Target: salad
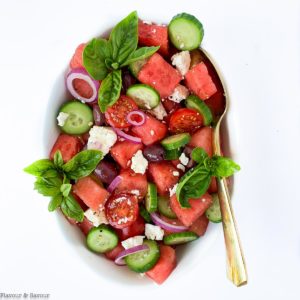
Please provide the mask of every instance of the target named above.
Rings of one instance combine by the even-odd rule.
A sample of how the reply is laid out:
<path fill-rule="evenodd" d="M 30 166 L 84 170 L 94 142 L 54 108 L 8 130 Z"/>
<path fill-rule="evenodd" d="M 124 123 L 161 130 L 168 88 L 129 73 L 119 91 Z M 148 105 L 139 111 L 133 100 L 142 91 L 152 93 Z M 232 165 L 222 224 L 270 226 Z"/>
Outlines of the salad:
<path fill-rule="evenodd" d="M 36 177 L 34 188 L 41 194 L 51 198 L 48 207 L 49 211 L 60 210 L 71 224 L 78 227 L 86 237 L 86 246 L 90 251 L 104 255 L 118 266 L 125 265 L 134 272 L 145 274 L 159 284 L 164 282 L 176 266 L 176 246 L 197 240 L 205 234 L 209 221 L 216 223 L 222 221 L 217 192 L 216 177 L 229 177 L 240 167 L 229 158 L 213 155 L 213 127 L 224 110 L 225 100 L 223 87 L 212 64 L 200 47 L 204 33 L 202 23 L 190 14 L 182 13 L 175 16 L 167 26 L 139 20 L 136 12 L 132 12 L 112 29 L 109 39 L 95 38 L 78 46 L 70 62 L 66 80 L 69 97 L 59 109 L 57 115 L 57 123 L 60 133 L 50 152 L 49 158 L 38 160 L 23 170 Z"/>

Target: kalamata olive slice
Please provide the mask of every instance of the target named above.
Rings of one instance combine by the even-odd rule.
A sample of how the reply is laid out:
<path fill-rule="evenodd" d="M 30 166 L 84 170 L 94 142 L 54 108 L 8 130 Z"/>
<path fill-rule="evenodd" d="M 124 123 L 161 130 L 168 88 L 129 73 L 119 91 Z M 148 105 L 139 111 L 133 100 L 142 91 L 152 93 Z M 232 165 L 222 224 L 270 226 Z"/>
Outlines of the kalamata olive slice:
<path fill-rule="evenodd" d="M 97 177 L 104 183 L 109 185 L 112 181 L 118 174 L 118 171 L 116 167 L 115 163 L 103 160 L 98 164 L 94 172 Z"/>
<path fill-rule="evenodd" d="M 144 148 L 143 153 L 144 157 L 149 161 L 154 162 L 163 161 L 164 159 L 164 150 L 162 146 L 158 144 L 155 144 L 148 146 Z"/>

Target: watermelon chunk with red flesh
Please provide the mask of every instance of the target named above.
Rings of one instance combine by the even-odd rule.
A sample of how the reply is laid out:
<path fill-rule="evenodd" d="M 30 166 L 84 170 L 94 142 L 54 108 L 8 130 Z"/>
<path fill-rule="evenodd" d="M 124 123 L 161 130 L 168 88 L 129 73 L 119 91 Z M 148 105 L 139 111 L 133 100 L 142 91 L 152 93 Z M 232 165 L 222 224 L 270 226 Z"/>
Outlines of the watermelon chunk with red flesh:
<path fill-rule="evenodd" d="M 178 170 L 169 162 L 153 162 L 148 164 L 148 172 L 154 183 L 156 184 L 157 188 L 158 194 L 163 195 L 169 195 L 169 189 L 170 189 L 178 182 L 179 178 L 179 176 L 175 176 L 173 175 L 178 173 Z"/>
<path fill-rule="evenodd" d="M 160 218 L 164 221 L 172 225 L 180 226 L 184 226 L 182 222 L 178 219 L 177 218 L 175 219 L 168 218 L 162 215 L 160 215 Z M 167 235 L 174 233 L 173 231 L 169 231 L 165 229 L 164 230 L 164 234 Z"/>
<path fill-rule="evenodd" d="M 167 62 L 163 58 L 162 56 L 155 52 L 150 58 L 147 63 L 143 66 L 138 75 L 138 80 L 143 83 L 151 86 L 159 92 L 161 98 L 165 98 L 171 95 L 177 85 L 178 85 L 182 78 L 178 71 L 174 68 Z"/>
<path fill-rule="evenodd" d="M 119 244 L 113 249 L 105 253 L 106 258 L 107 258 L 114 261 L 116 258 L 124 249 L 121 243 L 117 243 Z"/>
<path fill-rule="evenodd" d="M 199 236 L 203 236 L 205 233 L 207 229 L 209 222 L 209 221 L 205 214 L 204 214 L 198 218 L 189 228 L 189 231 L 191 231 L 195 233 Z"/>
<path fill-rule="evenodd" d="M 82 43 L 77 47 L 73 56 L 69 64 L 71 69 L 80 68 L 84 67 L 83 66 L 83 52 L 85 47 L 85 43 Z"/>
<path fill-rule="evenodd" d="M 207 193 L 201 197 L 197 199 L 189 199 L 189 202 L 191 206 L 190 208 L 182 208 L 178 200 L 177 199 L 176 195 L 173 195 L 170 199 L 170 205 L 172 209 L 177 216 L 180 221 L 186 226 L 191 226 L 198 218 L 204 214 L 207 209 L 211 206 L 212 202 L 212 197 Z"/>
<path fill-rule="evenodd" d="M 113 158 L 121 167 L 125 169 L 129 167 L 130 165 L 130 161 L 133 156 L 138 150 L 142 150 L 144 146 L 140 143 L 135 143 L 130 141 L 124 140 L 126 141 L 119 141 L 110 149 L 110 153 Z"/>
<path fill-rule="evenodd" d="M 105 189 L 89 176 L 88 177 L 84 177 L 79 179 L 73 186 L 73 192 L 90 208 L 95 211 L 99 211 L 98 210 L 103 208 L 106 201 L 109 196 L 109 192 Z"/>
<path fill-rule="evenodd" d="M 168 28 L 165 26 L 151 24 L 147 24 L 142 22 L 139 22 L 138 27 L 138 36 L 139 44 L 142 46 L 160 46 L 158 52 L 167 57 L 169 48 L 168 35 Z"/>
<path fill-rule="evenodd" d="M 148 145 L 150 145 L 158 141 L 159 141 L 165 137 L 167 133 L 167 126 L 163 123 L 159 121 L 155 118 L 147 115 L 146 120 L 144 124 L 139 126 L 134 126 L 132 127 L 132 131 L 134 134 L 142 139 L 143 144 Z"/>
<path fill-rule="evenodd" d="M 219 116 L 224 112 L 225 108 L 225 96 L 223 91 L 218 91 L 208 99 L 205 102 L 207 105 L 211 110 L 214 116 Z"/>
<path fill-rule="evenodd" d="M 57 150 L 61 152 L 64 163 L 68 161 L 80 151 L 82 147 L 82 143 L 78 137 L 65 134 L 60 134 L 62 135 L 59 135 L 54 145 L 53 146 L 49 156 L 52 161 Z"/>
<path fill-rule="evenodd" d="M 197 95 L 200 99 L 205 100 L 207 99 L 217 92 L 217 88 L 208 72 L 208 70 L 204 62 L 200 62 L 200 63 L 196 65 L 190 70 L 189 70 L 185 76 L 185 79 L 186 85 L 193 93 Z"/>
<path fill-rule="evenodd" d="M 83 221 L 79 223 L 77 223 L 77 225 L 83 233 L 85 235 L 87 235 L 90 230 L 94 227 L 92 223 L 85 217 L 84 217 Z"/>
<path fill-rule="evenodd" d="M 117 193 L 125 192 L 129 193 L 136 194 L 140 200 L 141 199 L 144 198 L 147 193 L 148 184 L 146 175 L 140 174 L 135 173 L 129 169 L 126 170 L 122 169 L 119 175 L 121 177 L 121 181 L 114 191 Z"/>
<path fill-rule="evenodd" d="M 217 182 L 215 177 L 213 177 L 212 176 L 210 185 L 208 189 L 208 193 L 212 194 L 213 193 L 217 193 L 218 191 Z"/>
<path fill-rule="evenodd" d="M 172 247 L 164 245 L 160 245 L 160 257 L 158 261 L 154 267 L 148 271 L 147 270 L 146 275 L 156 282 L 158 284 L 162 284 L 169 276 L 175 268 L 176 266 L 176 255 L 175 251 Z"/>
<path fill-rule="evenodd" d="M 199 147 L 204 149 L 210 157 L 212 156 L 213 152 L 212 142 L 213 136 L 213 129 L 210 127 L 202 127 L 202 128 L 195 132 L 192 136 L 190 141 L 188 145 L 192 147 Z"/>

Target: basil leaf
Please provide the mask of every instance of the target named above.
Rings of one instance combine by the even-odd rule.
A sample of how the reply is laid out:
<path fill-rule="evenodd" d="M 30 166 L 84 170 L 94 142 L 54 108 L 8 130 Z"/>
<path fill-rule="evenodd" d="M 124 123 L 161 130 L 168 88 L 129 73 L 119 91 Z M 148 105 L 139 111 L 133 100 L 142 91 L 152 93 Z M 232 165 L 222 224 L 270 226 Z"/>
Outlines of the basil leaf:
<path fill-rule="evenodd" d="M 197 147 L 192 150 L 191 157 L 192 159 L 200 164 L 201 164 L 205 161 L 204 160 L 208 158 L 208 155 L 204 149 L 199 147 Z"/>
<path fill-rule="evenodd" d="M 108 69 L 105 63 L 105 60 L 110 57 L 110 46 L 108 41 L 104 39 L 97 39 L 93 38 L 85 47 L 83 53 L 83 64 L 88 73 L 96 80 L 103 80 L 106 76 L 108 72 Z"/>
<path fill-rule="evenodd" d="M 45 196 L 55 196 L 59 194 L 60 192 L 60 187 L 62 184 L 62 180 L 58 177 L 48 178 L 40 177 L 39 179 L 38 177 L 34 185 L 34 189 L 38 191 L 41 194 Z"/>
<path fill-rule="evenodd" d="M 191 207 L 189 203 L 189 199 L 194 198 L 198 198 L 202 196 L 207 190 L 210 184 L 211 178 L 210 172 L 202 165 L 197 165 L 196 167 L 188 171 L 180 180 L 176 189 L 176 195 L 181 207 L 187 208 Z"/>
<path fill-rule="evenodd" d="M 111 44 L 112 48 L 112 58 L 115 63 L 122 65 L 132 53 L 136 50 L 138 42 L 138 17 L 136 11 L 131 13 L 114 27 L 111 32 L 109 40 Z"/>
<path fill-rule="evenodd" d="M 48 211 L 51 212 L 55 211 L 61 204 L 63 199 L 63 196 L 61 194 L 57 194 L 59 195 L 54 196 L 49 203 L 48 207 Z"/>
<path fill-rule="evenodd" d="M 58 150 L 57 150 L 54 155 L 54 159 L 53 160 L 54 164 L 57 169 L 61 169 L 64 163 L 61 152 Z"/>
<path fill-rule="evenodd" d="M 42 177 L 49 178 L 56 177 L 58 174 L 54 164 L 51 160 L 47 159 L 40 159 L 42 160 L 38 160 L 24 169 L 25 172 L 29 174 L 33 175 L 37 177 Z"/>
<path fill-rule="evenodd" d="M 119 99 L 122 85 L 121 69 L 116 71 L 112 71 L 102 82 L 99 91 L 98 100 L 98 104 L 102 112 L 105 112 L 109 106 L 111 106 Z"/>
<path fill-rule="evenodd" d="M 61 209 L 65 216 L 74 219 L 79 222 L 82 222 L 84 218 L 84 213 L 82 209 L 78 203 L 74 198 L 73 196 L 69 195 L 68 197 L 64 198 L 63 199 L 61 203 Z"/>
<path fill-rule="evenodd" d="M 234 172 L 239 171 L 241 167 L 232 160 L 228 158 L 220 156 L 214 156 L 211 160 L 214 166 L 214 167 L 212 170 L 213 177 L 214 176 L 219 177 L 228 177 L 234 174 Z"/>
<path fill-rule="evenodd" d="M 94 170 L 102 158 L 102 152 L 97 150 L 85 150 L 80 152 L 70 160 L 64 165 L 63 166 L 63 170 L 68 178 L 73 179 L 79 179 L 79 178 L 87 176 L 94 171 Z"/>
<path fill-rule="evenodd" d="M 156 47 L 143 47 L 136 50 L 128 57 L 128 59 L 120 66 L 123 67 L 132 63 L 138 60 L 144 59 L 154 54 L 160 47 L 158 46 Z"/>
<path fill-rule="evenodd" d="M 69 194 L 72 188 L 72 185 L 69 183 L 65 183 L 67 184 L 62 184 L 60 188 L 60 191 L 64 197 L 67 197 Z"/>

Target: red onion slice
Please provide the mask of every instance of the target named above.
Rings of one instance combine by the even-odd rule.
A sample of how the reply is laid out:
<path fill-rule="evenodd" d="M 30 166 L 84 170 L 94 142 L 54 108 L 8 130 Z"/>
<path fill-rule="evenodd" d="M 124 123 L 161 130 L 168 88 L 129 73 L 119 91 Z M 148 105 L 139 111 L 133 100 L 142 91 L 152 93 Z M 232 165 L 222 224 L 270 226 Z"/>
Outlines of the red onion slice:
<path fill-rule="evenodd" d="M 140 138 L 127 134 L 121 130 L 117 128 L 113 128 L 115 132 L 116 132 L 118 136 L 122 137 L 127 140 L 131 141 L 135 143 L 140 143 L 142 142 L 141 138 Z"/>
<path fill-rule="evenodd" d="M 180 232 L 185 231 L 189 228 L 185 226 L 175 225 L 171 224 L 161 219 L 159 215 L 155 213 L 151 213 L 151 218 L 155 224 L 166 230 L 170 232 Z"/>
<path fill-rule="evenodd" d="M 114 191 L 121 181 L 122 180 L 121 176 L 116 176 L 113 180 L 109 185 L 107 189 L 108 192 L 111 193 Z"/>
<path fill-rule="evenodd" d="M 72 69 L 68 74 L 66 80 L 66 85 L 69 91 L 73 97 L 87 103 L 90 103 L 97 99 L 98 95 L 98 90 L 100 85 L 99 81 L 97 81 L 90 77 L 86 70 L 82 68 L 75 68 L 77 69 Z M 92 90 L 92 95 L 90 98 L 86 98 L 81 95 L 76 91 L 74 87 L 73 82 L 75 79 L 79 79 L 84 81 L 89 85 Z"/>
<path fill-rule="evenodd" d="M 137 110 L 135 111 L 131 111 L 126 117 L 127 120 L 130 125 L 136 126 L 140 126 L 144 124 L 146 120 L 146 116 L 145 115 L 142 111 Z M 135 121 L 134 118 L 139 118 L 142 120 L 140 121 Z"/>
<path fill-rule="evenodd" d="M 146 245 L 138 245 L 140 246 L 135 246 L 131 248 L 127 249 L 123 251 L 117 256 L 115 260 L 115 264 L 122 266 L 126 265 L 125 261 L 124 260 L 125 257 L 131 254 L 134 254 L 143 251 L 147 250 L 150 248 Z"/>

